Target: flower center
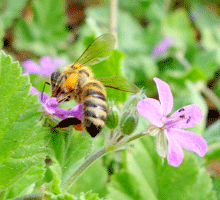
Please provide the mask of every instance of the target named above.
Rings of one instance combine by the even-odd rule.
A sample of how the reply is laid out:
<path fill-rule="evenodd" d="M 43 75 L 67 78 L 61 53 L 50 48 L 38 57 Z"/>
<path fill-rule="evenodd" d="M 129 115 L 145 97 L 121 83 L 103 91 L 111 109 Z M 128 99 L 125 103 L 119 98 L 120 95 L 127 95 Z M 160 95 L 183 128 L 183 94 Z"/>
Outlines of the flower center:
<path fill-rule="evenodd" d="M 185 109 L 183 108 L 181 108 L 178 110 L 178 114 L 171 118 L 167 117 L 169 118 L 166 118 L 166 122 L 165 122 L 163 127 L 161 128 L 166 129 L 171 128 L 176 126 L 176 125 L 180 123 L 184 123 L 188 124 L 191 120 L 191 116 L 190 116 L 186 114 L 185 113 Z"/>

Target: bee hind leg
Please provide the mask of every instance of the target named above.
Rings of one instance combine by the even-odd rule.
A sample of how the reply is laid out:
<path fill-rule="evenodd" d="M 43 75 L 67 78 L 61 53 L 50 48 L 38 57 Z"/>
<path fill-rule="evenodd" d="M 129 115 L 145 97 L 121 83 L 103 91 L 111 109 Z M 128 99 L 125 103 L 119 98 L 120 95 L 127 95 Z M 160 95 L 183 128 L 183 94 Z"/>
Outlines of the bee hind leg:
<path fill-rule="evenodd" d="M 81 120 L 78 119 L 74 117 L 70 117 L 72 118 L 68 118 L 61 121 L 54 127 L 53 126 L 52 130 L 58 128 L 65 128 L 71 126 L 73 126 L 75 130 L 81 131 L 83 130 L 83 126 Z"/>

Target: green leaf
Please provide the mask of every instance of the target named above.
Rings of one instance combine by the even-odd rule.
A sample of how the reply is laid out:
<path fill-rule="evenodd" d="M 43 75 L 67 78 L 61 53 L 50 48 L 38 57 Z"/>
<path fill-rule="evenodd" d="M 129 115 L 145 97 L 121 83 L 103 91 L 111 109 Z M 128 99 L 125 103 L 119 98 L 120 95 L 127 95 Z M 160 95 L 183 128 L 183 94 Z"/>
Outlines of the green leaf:
<path fill-rule="evenodd" d="M 98 160 L 90 166 L 76 181 L 73 186 L 69 190 L 71 194 L 77 195 L 81 192 L 86 192 L 92 190 L 92 192 L 97 193 L 98 193 L 100 197 L 102 197 L 106 196 L 107 190 L 106 184 L 107 180 L 107 171 L 104 167 L 101 160 Z"/>
<path fill-rule="evenodd" d="M 29 79 L 28 75 L 21 75 L 21 68 L 17 62 L 13 63 L 11 58 L 5 55 L 2 50 L 0 53 L 0 85 L 1 89 L 0 98 L 0 114 L 3 116 L 0 120 L 1 125 L 0 130 L 0 190 L 3 190 L 9 188 L 8 196 L 6 197 L 10 198 L 26 194 L 32 192 L 36 182 L 43 178 L 44 171 L 44 160 L 46 156 L 46 151 L 45 146 L 47 145 L 47 141 L 45 138 L 47 131 L 39 126 L 39 122 L 41 115 L 38 111 L 39 105 L 37 97 L 29 93 L 30 87 Z"/>
<path fill-rule="evenodd" d="M 13 22 L 16 18 L 21 16 L 22 9 L 23 9 L 27 2 L 27 0 L 18 0 L 20 1 L 14 0 L 7 0 L 3 6 L 3 9 L 1 10 L 5 10 L 1 13 L 0 17 L 5 28 L 6 29 L 11 26 Z"/>
<path fill-rule="evenodd" d="M 150 136 L 146 136 L 135 141 L 132 151 L 127 151 L 127 168 L 126 172 L 120 172 L 114 175 L 111 180 L 112 181 L 109 186 L 109 199 L 115 199 L 119 196 L 121 200 L 125 199 L 146 200 L 178 199 L 183 200 L 190 199 L 203 200 L 208 199 L 206 200 L 216 199 L 211 180 L 208 174 L 195 155 L 191 152 L 186 152 L 182 164 L 176 168 L 168 165 L 165 159 L 163 164 L 161 158 L 156 154 L 154 144 Z"/>
<path fill-rule="evenodd" d="M 141 199 L 140 190 L 140 183 L 130 174 L 126 172 L 122 172 L 114 175 L 111 180 L 112 183 L 110 184 L 109 191 L 110 194 L 109 195 L 110 199 L 118 199 L 122 200 L 124 199 L 131 200 L 135 199 L 136 200 Z"/>
<path fill-rule="evenodd" d="M 216 53 L 216 58 L 215 58 L 219 65 L 220 61 L 220 53 L 219 46 L 220 42 L 219 31 L 220 20 L 219 20 L 218 16 L 212 15 L 205 6 L 200 3 L 195 1 L 196 2 L 192 2 L 191 9 L 191 13 L 193 13 L 194 17 L 194 22 L 199 29 L 199 30 L 201 34 L 201 40 L 200 42 L 203 48 L 208 51 L 215 51 Z"/>
<path fill-rule="evenodd" d="M 128 80 L 138 84 L 141 87 L 139 88 L 146 87 L 147 87 L 148 83 L 149 80 L 158 75 L 158 70 L 155 61 L 151 58 L 144 55 L 136 55 L 138 56 L 134 56 L 130 57 L 131 56 L 126 57 L 123 63 L 122 68 L 122 72 Z"/>
<path fill-rule="evenodd" d="M 119 10 L 118 17 L 118 32 L 117 30 L 118 38 L 118 44 L 119 48 L 123 50 L 123 52 L 129 53 L 137 55 L 138 52 L 142 52 L 142 53 L 146 52 L 146 46 L 144 43 L 144 33 L 143 29 L 136 19 L 132 17 L 132 15 L 128 12 L 124 12 L 126 11 Z M 87 11 L 88 18 L 89 17 L 95 20 L 96 24 L 98 24 L 100 28 L 106 30 L 106 27 L 109 27 L 109 7 L 107 6 L 98 6 L 100 7 L 90 8 Z"/>
<path fill-rule="evenodd" d="M 192 65 L 198 67 L 203 73 L 206 77 L 207 80 L 211 79 L 216 71 L 219 69 L 218 65 L 216 61 L 216 52 L 214 51 L 210 51 L 212 52 L 200 52 L 197 54 L 196 55 L 193 61 Z"/>
<path fill-rule="evenodd" d="M 220 120 L 217 120 L 217 121 L 209 126 L 206 130 L 203 135 L 204 139 L 209 143 L 219 143 L 220 141 Z"/>
<path fill-rule="evenodd" d="M 0 50 L 3 46 L 3 42 L 4 32 L 3 24 L 0 20 Z"/>
<path fill-rule="evenodd" d="M 174 44 L 172 45 L 176 45 L 176 47 L 182 50 L 186 49 L 187 46 L 194 46 L 196 45 L 196 41 L 195 32 L 192 27 L 189 20 L 188 15 L 186 11 L 182 9 L 178 9 L 173 12 L 167 15 L 164 19 L 161 26 L 162 32 L 165 37 L 173 37 L 174 39 Z"/>
<path fill-rule="evenodd" d="M 167 79 L 172 80 L 174 80 L 179 83 L 183 85 L 186 80 L 189 80 L 193 82 L 196 82 L 200 80 L 206 80 L 206 77 L 205 72 L 203 72 L 200 68 L 196 67 L 191 67 L 190 69 L 186 71 L 174 70 L 168 70 L 166 71 Z"/>
<path fill-rule="evenodd" d="M 216 192 L 217 199 L 220 199 L 220 177 L 217 177 L 212 179 L 213 180 L 214 188 L 214 189 Z"/>
<path fill-rule="evenodd" d="M 64 2 L 61 0 L 53 1 L 55 0 L 40 0 L 36 1 L 30 1 L 33 9 L 33 17 L 30 21 L 26 21 L 23 19 L 19 20 L 16 26 L 15 31 L 15 44 L 17 49 L 31 51 L 41 56 L 46 55 L 52 55 L 56 54 L 63 44 L 63 41 L 65 41 L 67 34 L 65 27 L 64 8 Z"/>
<path fill-rule="evenodd" d="M 120 65 L 122 57 L 123 59 L 123 54 L 119 51 L 117 50 L 115 50 L 112 52 L 112 56 L 106 60 L 98 64 L 91 67 L 95 75 L 96 75 L 95 78 L 103 77 L 120 76 L 121 76 L 120 69 Z M 110 88 L 106 88 L 107 92 L 107 96 L 109 100 L 113 99 L 114 100 L 117 102 L 121 102 L 125 101 L 127 94 L 126 92 L 121 91 Z"/>
<path fill-rule="evenodd" d="M 77 168 L 81 165 L 84 160 L 86 155 L 88 154 L 91 149 L 92 145 L 92 140 L 89 134 L 85 134 L 84 136 L 78 131 L 74 131 L 73 133 L 57 129 L 56 129 L 51 132 L 51 133 L 52 138 L 51 138 L 49 146 L 51 150 L 50 156 L 52 159 L 53 164 L 49 167 L 52 172 L 53 176 L 53 181 L 47 185 L 47 190 L 55 194 L 62 194 L 62 184 L 66 182 Z"/>
<path fill-rule="evenodd" d="M 100 197 L 99 199 L 98 194 L 93 194 L 92 192 L 89 192 L 85 193 L 81 193 L 79 198 L 76 200 L 100 200 Z"/>

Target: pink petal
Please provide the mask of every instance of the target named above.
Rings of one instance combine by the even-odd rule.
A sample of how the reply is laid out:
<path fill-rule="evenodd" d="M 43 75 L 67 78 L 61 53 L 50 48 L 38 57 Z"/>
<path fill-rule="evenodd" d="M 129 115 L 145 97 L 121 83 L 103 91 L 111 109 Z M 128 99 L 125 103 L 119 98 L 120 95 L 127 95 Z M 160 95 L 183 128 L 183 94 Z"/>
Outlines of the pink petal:
<path fill-rule="evenodd" d="M 193 104 L 191 105 L 190 105 L 183 107 L 179 109 L 175 112 L 169 117 L 168 116 L 167 121 L 173 121 L 173 127 L 180 128 L 189 128 L 194 126 L 200 122 L 203 116 L 201 109 L 197 104 Z M 184 116 L 186 117 L 183 117 Z"/>
<path fill-rule="evenodd" d="M 172 166 L 177 167 L 182 163 L 184 157 L 184 153 L 181 147 L 176 140 L 165 131 L 166 137 L 167 135 L 168 143 L 168 153 L 167 158 L 168 164 Z"/>
<path fill-rule="evenodd" d="M 137 109 L 140 115 L 144 117 L 149 120 L 152 124 L 158 127 L 162 127 L 164 124 L 162 120 L 162 112 L 161 105 L 159 101 L 151 98 L 147 98 L 142 100 L 137 103 Z"/>
<path fill-rule="evenodd" d="M 52 115 L 54 115 L 62 119 L 66 119 L 70 117 L 67 115 L 66 114 L 66 110 L 62 108 L 56 108 L 56 112 Z"/>
<path fill-rule="evenodd" d="M 180 145 L 186 149 L 190 151 L 192 151 L 196 153 L 201 157 L 203 157 L 204 156 L 207 149 L 207 143 L 203 137 L 190 131 L 187 131 L 179 129 L 172 128 L 167 130 L 167 135 L 168 135 L 176 140 L 179 144 Z"/>
<path fill-rule="evenodd" d="M 77 105 L 71 109 L 67 111 L 67 114 L 71 116 L 73 116 L 80 120 L 82 119 L 82 108 L 81 104 L 79 104 Z"/>
<path fill-rule="evenodd" d="M 167 49 L 173 42 L 173 38 L 169 37 L 165 37 L 167 38 L 162 39 L 158 45 L 153 49 L 152 54 L 152 55 L 156 56 L 156 55 L 164 53 Z"/>
<path fill-rule="evenodd" d="M 39 61 L 41 68 L 46 69 L 52 62 L 52 58 L 49 56 L 44 56 L 40 58 Z"/>
<path fill-rule="evenodd" d="M 60 108 L 56 108 L 56 113 L 54 113 L 54 115 L 62 119 L 65 119 L 71 117 L 69 116 L 73 117 L 72 116 L 77 118 L 77 119 L 81 120 L 82 116 L 82 108 L 81 104 L 76 105 L 74 108 L 73 108 L 69 110 L 67 110 Z"/>
<path fill-rule="evenodd" d="M 54 60 L 53 65 L 57 67 L 58 66 L 60 66 L 66 64 L 66 61 L 62 59 L 56 59 L 58 60 Z"/>
<path fill-rule="evenodd" d="M 45 57 L 41 57 L 39 61 L 40 62 L 41 70 L 41 74 L 48 77 L 54 72 L 57 66 L 53 64 L 52 60 L 50 56 L 43 56 Z"/>
<path fill-rule="evenodd" d="M 26 60 L 23 62 L 23 66 L 25 69 L 23 73 L 26 74 L 24 73 L 33 74 L 39 74 L 41 70 L 38 64 L 37 65 L 34 61 L 30 60 Z"/>
<path fill-rule="evenodd" d="M 31 86 L 30 91 L 30 93 L 34 94 L 38 94 L 38 98 L 41 103 L 45 103 L 45 101 L 49 98 L 47 94 L 45 92 L 43 93 L 43 97 L 41 100 L 41 92 L 36 89 L 35 87 Z"/>
<path fill-rule="evenodd" d="M 51 97 L 53 98 L 48 98 L 45 103 L 45 107 L 44 105 L 45 111 L 49 114 L 54 114 L 56 111 L 56 109 L 59 103 L 58 102 L 55 97 Z"/>
<path fill-rule="evenodd" d="M 159 96 L 159 99 L 160 101 L 163 114 L 163 116 L 167 116 L 171 111 L 173 107 L 173 97 L 170 87 L 167 83 L 163 81 L 158 78 L 154 77 L 153 80 L 155 81 L 157 88 Z"/>

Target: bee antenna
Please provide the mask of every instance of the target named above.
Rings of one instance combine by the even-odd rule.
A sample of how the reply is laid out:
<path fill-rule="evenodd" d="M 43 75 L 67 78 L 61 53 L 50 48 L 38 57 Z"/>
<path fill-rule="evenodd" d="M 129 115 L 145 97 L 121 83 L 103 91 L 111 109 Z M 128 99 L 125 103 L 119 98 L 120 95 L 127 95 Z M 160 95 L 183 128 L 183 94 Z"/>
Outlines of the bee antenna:
<path fill-rule="evenodd" d="M 47 84 L 50 85 L 50 83 L 49 82 L 45 82 L 43 88 L 41 95 L 41 100 L 43 100 L 43 93 L 45 89 L 45 85 Z"/>

